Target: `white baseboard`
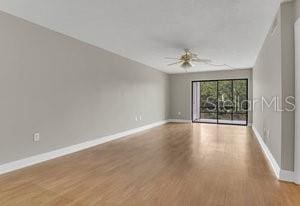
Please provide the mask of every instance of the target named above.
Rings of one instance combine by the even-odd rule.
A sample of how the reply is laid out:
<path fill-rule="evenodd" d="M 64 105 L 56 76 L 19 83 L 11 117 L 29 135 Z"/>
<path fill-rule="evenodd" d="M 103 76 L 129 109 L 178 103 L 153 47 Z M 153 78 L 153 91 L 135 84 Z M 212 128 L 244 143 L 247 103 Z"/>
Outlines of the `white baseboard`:
<path fill-rule="evenodd" d="M 280 172 L 279 179 L 283 181 L 291 182 L 295 182 L 294 173 L 293 171 L 281 170 Z"/>
<path fill-rule="evenodd" d="M 272 154 L 263 140 L 261 135 L 259 133 L 255 126 L 252 126 L 253 131 L 263 151 L 271 165 L 273 170 L 275 174 L 278 179 L 283 181 L 294 182 L 294 172 L 281 169 Z"/>
<path fill-rule="evenodd" d="M 169 119 L 168 122 L 181 123 L 191 123 L 192 121 L 191 120 L 179 119 Z"/>
<path fill-rule="evenodd" d="M 255 127 L 256 126 L 252 126 L 253 131 L 263 151 L 265 155 L 271 164 L 272 168 L 274 172 L 278 179 L 280 175 L 280 168 L 277 162 L 270 151 L 267 146 L 263 140 L 262 136 L 260 135 L 258 131 Z"/>
<path fill-rule="evenodd" d="M 0 174 L 8 173 L 9 172 L 30 166 L 49 160 L 66 155 L 86 149 L 101 144 L 114 140 L 121 138 L 125 136 L 133 134 L 148 129 L 164 124 L 169 122 L 169 120 L 164 120 L 166 121 L 161 121 L 133 129 L 107 136 L 103 137 L 93 140 L 66 147 L 56 150 L 41 154 L 33 156 L 23 159 L 7 163 L 0 165 Z"/>

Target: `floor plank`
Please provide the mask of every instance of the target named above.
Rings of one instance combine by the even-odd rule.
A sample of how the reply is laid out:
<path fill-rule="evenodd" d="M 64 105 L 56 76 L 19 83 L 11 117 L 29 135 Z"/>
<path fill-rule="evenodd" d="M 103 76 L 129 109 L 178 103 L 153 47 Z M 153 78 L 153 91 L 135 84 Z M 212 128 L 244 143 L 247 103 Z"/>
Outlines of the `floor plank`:
<path fill-rule="evenodd" d="M 29 206 L 42 205 L 53 206 L 61 205 L 66 206 L 113 205 L 135 205 L 139 206 L 168 205 L 177 206 L 189 205 L 193 206 L 206 205 L 247 206 L 260 205 L 264 206 L 291 205 L 300 205 L 300 187 L 290 183 L 278 181 L 274 175 L 249 127 L 203 124 L 194 124 L 170 123 L 165 125 L 98 146 L 70 155 L 0 176 L 0 206 L 16 205 Z"/>

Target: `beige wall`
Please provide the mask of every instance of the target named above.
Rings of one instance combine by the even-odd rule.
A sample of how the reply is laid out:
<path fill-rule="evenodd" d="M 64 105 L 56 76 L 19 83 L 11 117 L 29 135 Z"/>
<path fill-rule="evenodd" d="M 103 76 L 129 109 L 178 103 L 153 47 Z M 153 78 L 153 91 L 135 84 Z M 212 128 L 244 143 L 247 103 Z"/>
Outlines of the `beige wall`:
<path fill-rule="evenodd" d="M 171 100 L 171 104 L 170 117 L 173 119 L 180 119 L 191 120 L 191 82 L 195 80 L 208 80 L 225 79 L 229 79 L 248 78 L 248 86 L 249 92 L 248 90 L 249 99 L 252 100 L 252 69 L 242 69 L 244 70 L 222 71 L 206 72 L 194 73 L 190 73 L 174 74 L 170 75 Z M 249 112 L 249 123 L 252 123 L 252 112 Z M 182 115 L 177 115 L 179 111 Z"/>
<path fill-rule="evenodd" d="M 0 92 L 1 96 L 0 105 L 0 130 L 1 134 L 0 155 L 0 164 L 90 140 L 155 122 L 168 118 L 169 108 L 169 79 L 168 75 L 138 63 L 97 48 L 6 14 L 0 12 L 0 19 L 1 30 L 0 35 L 0 68 Z M 33 132 L 39 132 L 41 136 L 41 142 L 33 143 Z M 142 115 L 142 121 L 135 121 L 136 115 Z"/>
<path fill-rule="evenodd" d="M 294 9 L 294 2 L 288 2 L 282 4 L 276 17 L 278 24 L 275 30 L 271 29 L 265 41 L 259 54 L 253 70 L 253 98 L 259 100 L 263 97 L 269 101 L 276 96 L 282 101 L 289 96 L 294 96 L 294 40 L 293 33 L 294 17 L 293 13 Z M 261 101 L 254 110 L 253 115 L 253 124 L 260 134 L 279 165 L 283 170 L 293 170 L 294 144 L 294 112 L 286 112 L 275 111 L 273 107 L 261 109 Z M 269 137 L 267 134 L 269 129 Z"/>

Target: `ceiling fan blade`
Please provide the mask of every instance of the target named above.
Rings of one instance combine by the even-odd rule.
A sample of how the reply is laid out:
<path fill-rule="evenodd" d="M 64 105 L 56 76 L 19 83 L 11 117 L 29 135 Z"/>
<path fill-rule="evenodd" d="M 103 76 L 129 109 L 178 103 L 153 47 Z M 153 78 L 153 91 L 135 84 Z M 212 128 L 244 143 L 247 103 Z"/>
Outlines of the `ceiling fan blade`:
<path fill-rule="evenodd" d="M 164 58 L 166 59 L 179 60 L 181 60 L 179 58 L 167 57 Z"/>
<path fill-rule="evenodd" d="M 206 63 L 204 62 L 208 63 L 212 61 L 209 59 L 203 59 L 195 58 L 197 59 L 193 59 L 191 60 L 195 62 L 199 62 Z"/>
<path fill-rule="evenodd" d="M 203 62 L 206 64 L 213 66 L 220 67 L 222 66 L 225 67 L 223 66 L 228 67 L 232 69 L 233 69 L 235 68 L 231 66 L 226 64 L 218 64 Z"/>
<path fill-rule="evenodd" d="M 167 65 L 170 66 L 182 63 L 184 61 L 180 61 L 173 63 Z"/>

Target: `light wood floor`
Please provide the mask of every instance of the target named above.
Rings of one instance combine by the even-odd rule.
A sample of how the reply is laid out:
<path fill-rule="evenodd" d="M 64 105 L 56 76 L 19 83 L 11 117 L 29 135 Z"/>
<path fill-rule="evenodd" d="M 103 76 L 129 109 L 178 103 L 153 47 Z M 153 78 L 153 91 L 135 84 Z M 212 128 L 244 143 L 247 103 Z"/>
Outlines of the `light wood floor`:
<path fill-rule="evenodd" d="M 277 206 L 300 205 L 300 187 L 293 184 L 277 181 L 270 168 L 256 140 L 253 136 L 250 128 L 237 126 L 229 126 L 202 124 L 181 124 L 171 123 L 150 130 L 80 152 L 31 167 L 8 174 L 0 176 L 0 205 L 43 206 L 77 205 L 86 206 L 92 205 L 103 206 L 107 205 L 154 206 L 188 206 L 192 205 L 199 206 L 221 205 L 236 206 L 258 206 L 262 205 Z"/>

